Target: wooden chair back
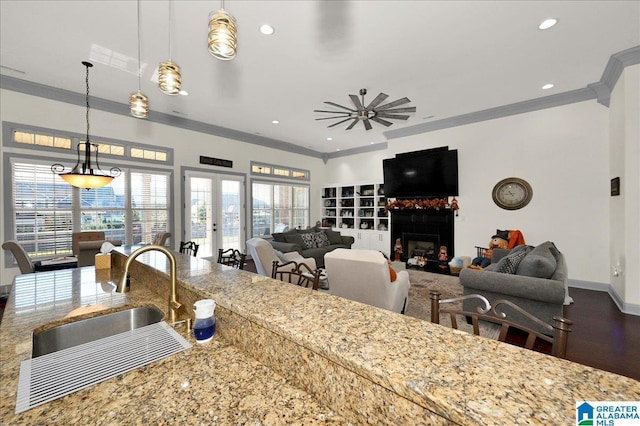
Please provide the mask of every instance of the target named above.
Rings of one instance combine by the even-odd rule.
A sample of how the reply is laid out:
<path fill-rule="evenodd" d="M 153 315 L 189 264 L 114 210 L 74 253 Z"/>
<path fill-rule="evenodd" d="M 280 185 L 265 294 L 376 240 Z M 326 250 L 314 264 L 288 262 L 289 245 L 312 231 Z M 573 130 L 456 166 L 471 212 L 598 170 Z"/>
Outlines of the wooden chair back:
<path fill-rule="evenodd" d="M 196 257 L 198 249 L 199 249 L 199 245 L 192 241 L 182 242 L 181 240 L 180 245 L 180 250 L 179 248 L 180 253 L 190 255 Z"/>
<path fill-rule="evenodd" d="M 318 290 L 321 273 L 320 269 L 312 270 L 308 265 L 303 262 L 298 263 L 294 261 L 290 261 L 286 263 L 282 264 L 278 261 L 274 261 L 272 265 L 272 278 L 297 285 L 315 290 Z"/>
<path fill-rule="evenodd" d="M 479 335 L 479 320 L 486 321 L 501 325 L 498 341 L 505 342 L 508 333 L 511 328 L 522 331 L 527 337 L 524 345 L 525 349 L 533 349 L 537 339 L 550 343 L 552 347 L 551 355 L 560 358 L 565 358 L 568 338 L 572 323 L 569 319 L 557 316 L 553 318 L 553 325 L 546 323 L 523 309 L 509 300 L 497 300 L 492 307 L 490 303 L 483 295 L 474 294 L 448 299 L 440 299 L 441 292 L 433 290 L 430 292 L 431 308 L 431 322 L 439 325 L 441 313 L 448 314 L 453 328 L 457 329 L 457 317 L 461 316 L 472 323 L 474 335 Z M 498 308 L 503 306 L 507 306 L 544 328 L 548 333 L 542 333 L 525 326 L 509 321 L 503 311 Z M 478 307 L 476 312 L 465 311 L 461 309 L 443 309 L 442 305 L 459 302 L 467 299 L 480 299 L 485 307 Z"/>
<path fill-rule="evenodd" d="M 236 249 L 231 249 L 223 250 L 221 247 L 218 251 L 218 258 L 217 263 L 222 264 L 233 267 L 237 269 L 244 269 L 245 262 L 246 258 L 246 254 L 241 252 Z"/>

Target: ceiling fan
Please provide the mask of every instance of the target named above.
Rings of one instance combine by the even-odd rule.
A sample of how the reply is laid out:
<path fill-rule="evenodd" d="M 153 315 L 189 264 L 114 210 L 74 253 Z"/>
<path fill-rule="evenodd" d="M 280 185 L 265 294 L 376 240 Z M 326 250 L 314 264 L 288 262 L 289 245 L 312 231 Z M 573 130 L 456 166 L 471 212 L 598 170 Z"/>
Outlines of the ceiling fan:
<path fill-rule="evenodd" d="M 348 95 L 355 106 L 355 110 L 326 100 L 324 103 L 347 111 L 314 110 L 314 112 L 329 113 L 334 115 L 330 117 L 318 118 L 315 120 L 328 120 L 337 119 L 341 120 L 328 126 L 329 128 L 334 127 L 342 123 L 352 120 L 352 121 L 345 130 L 351 130 L 360 120 L 367 131 L 373 129 L 370 120 L 388 127 L 394 124 L 386 119 L 395 119 L 406 120 L 411 116 L 400 113 L 411 113 L 416 112 L 416 107 L 393 108 L 410 102 L 410 100 L 406 97 L 388 103 L 383 105 L 379 105 L 389 96 L 381 91 L 365 108 L 364 97 L 368 92 L 364 88 L 359 91 L 362 101 L 355 95 Z"/>

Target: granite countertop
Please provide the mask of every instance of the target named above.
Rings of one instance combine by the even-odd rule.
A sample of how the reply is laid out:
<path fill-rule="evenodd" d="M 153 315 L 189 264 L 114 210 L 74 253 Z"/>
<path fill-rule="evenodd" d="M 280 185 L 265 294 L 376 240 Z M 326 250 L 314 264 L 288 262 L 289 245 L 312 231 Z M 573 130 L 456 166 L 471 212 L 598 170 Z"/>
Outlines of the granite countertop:
<path fill-rule="evenodd" d="M 311 424 L 333 422 L 340 424 L 574 424 L 576 401 L 640 401 L 640 382 L 635 380 L 386 311 L 202 260 L 178 255 L 179 298 L 187 305 L 198 298 L 210 297 L 216 300 L 218 327 L 212 343 L 200 345 L 163 360 L 15 416 L 15 395 L 20 361 L 30 357 L 32 329 L 62 317 L 77 307 L 95 304 L 112 306 L 151 301 L 164 310 L 166 303 L 145 281 L 155 271 L 167 278 L 168 262 L 160 253 L 145 253 L 139 257 L 142 269 L 132 272 L 132 292 L 123 295 L 103 291 L 102 285 L 112 279 L 110 271 L 87 268 L 43 273 L 17 277 L 0 330 L 1 362 L 0 418 L 23 424 L 71 421 L 82 418 L 84 422 L 124 424 L 184 420 L 197 424 L 284 423 Z M 132 250 L 124 246 L 115 257 L 124 259 Z"/>

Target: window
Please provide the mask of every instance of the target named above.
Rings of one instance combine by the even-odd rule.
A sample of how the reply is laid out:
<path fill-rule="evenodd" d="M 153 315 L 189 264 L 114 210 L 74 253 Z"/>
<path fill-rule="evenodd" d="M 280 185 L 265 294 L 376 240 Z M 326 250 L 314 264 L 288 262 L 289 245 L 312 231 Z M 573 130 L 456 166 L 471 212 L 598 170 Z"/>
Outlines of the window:
<path fill-rule="evenodd" d="M 12 186 L 11 196 L 13 237 L 20 242 L 31 256 L 38 255 L 46 256 L 71 254 L 72 219 L 73 215 L 72 206 L 72 187 L 65 182 L 51 171 L 50 165 L 38 164 L 32 164 L 25 162 L 16 161 L 11 163 Z"/>
<path fill-rule="evenodd" d="M 72 253 L 71 242 L 73 231 L 104 230 L 106 239 L 121 240 L 125 245 L 152 241 L 157 232 L 168 231 L 168 219 L 171 208 L 169 200 L 170 173 L 126 170 L 109 185 L 98 189 L 80 190 L 69 185 L 51 171 L 50 165 L 22 159 L 11 159 L 11 204 L 13 208 L 11 215 L 13 236 L 8 236 L 18 240 L 32 257 L 51 257 L 57 255 L 68 255 Z"/>
<path fill-rule="evenodd" d="M 252 236 L 267 236 L 274 232 L 282 232 L 294 228 L 306 228 L 309 224 L 309 188 L 305 186 L 298 186 L 286 184 L 263 182 L 253 182 L 252 187 Z"/>
<path fill-rule="evenodd" d="M 69 134 L 64 136 L 59 134 L 64 132 L 39 128 L 28 129 L 30 126 L 11 123 L 4 124 L 11 137 L 11 141 L 5 141 L 5 144 L 17 146 L 24 148 L 24 145 L 34 145 L 49 148 L 53 151 L 62 150 L 75 153 L 77 149 L 84 152 L 86 135 Z M 103 138 L 98 139 L 92 138 L 91 143 L 97 145 L 101 159 L 109 156 L 117 158 L 126 158 L 149 161 L 158 163 L 171 164 L 173 150 L 140 145 L 112 140 L 108 141 Z"/>
<path fill-rule="evenodd" d="M 310 172 L 307 170 L 297 169 L 284 166 L 277 166 L 261 163 L 251 162 L 251 175 L 259 175 L 301 181 L 299 180 L 310 181 Z"/>

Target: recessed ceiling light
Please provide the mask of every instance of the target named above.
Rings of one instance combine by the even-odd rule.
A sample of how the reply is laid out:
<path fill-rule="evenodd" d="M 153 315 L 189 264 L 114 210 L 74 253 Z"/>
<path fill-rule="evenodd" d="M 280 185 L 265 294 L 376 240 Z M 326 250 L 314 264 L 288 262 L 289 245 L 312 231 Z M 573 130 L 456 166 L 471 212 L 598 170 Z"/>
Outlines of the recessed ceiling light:
<path fill-rule="evenodd" d="M 549 83 L 542 86 L 543 91 L 544 90 L 547 90 L 553 88 L 555 85 L 551 83 Z"/>
<path fill-rule="evenodd" d="M 337 147 L 336 151 L 340 151 L 339 147 L 338 149 Z"/>
<path fill-rule="evenodd" d="M 334 139 L 331 137 L 327 137 L 326 139 L 327 141 L 331 141 Z"/>
<path fill-rule="evenodd" d="M 272 120 L 272 124 L 279 124 L 279 121 L 277 120 Z"/>
<path fill-rule="evenodd" d="M 545 30 L 550 28 L 554 26 L 559 21 L 555 18 L 550 18 L 545 20 L 537 27 L 541 30 Z"/>
<path fill-rule="evenodd" d="M 370 142 L 371 146 L 372 145 L 376 142 L 371 141 L 373 142 Z"/>
<path fill-rule="evenodd" d="M 265 24 L 260 26 L 260 32 L 265 35 L 272 35 L 274 32 L 274 28 L 271 26 L 267 24 Z"/>
<path fill-rule="evenodd" d="M 189 93 L 185 90 L 180 90 L 179 93 L 179 95 L 186 96 L 188 96 Z"/>

